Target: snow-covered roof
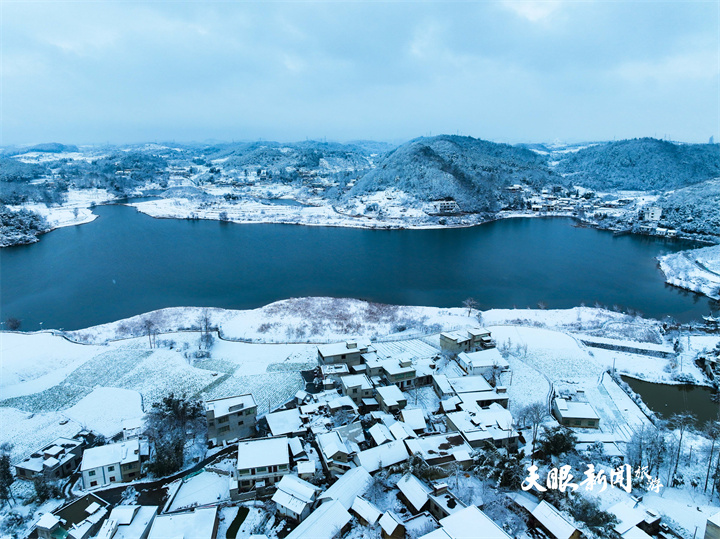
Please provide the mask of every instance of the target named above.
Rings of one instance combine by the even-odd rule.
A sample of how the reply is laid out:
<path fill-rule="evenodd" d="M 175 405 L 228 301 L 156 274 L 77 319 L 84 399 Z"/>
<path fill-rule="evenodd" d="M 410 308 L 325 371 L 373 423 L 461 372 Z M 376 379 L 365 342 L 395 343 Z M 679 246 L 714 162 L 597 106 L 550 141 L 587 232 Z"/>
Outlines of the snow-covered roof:
<path fill-rule="evenodd" d="M 446 375 L 442 374 L 433 374 L 433 380 L 434 384 L 438 386 L 442 394 L 449 394 L 453 392 L 452 386 L 450 384 Z"/>
<path fill-rule="evenodd" d="M 563 419 L 594 419 L 599 420 L 599 417 L 593 408 L 589 403 L 572 401 L 560 398 L 556 398 L 555 401 L 557 408 Z"/>
<path fill-rule="evenodd" d="M 533 517 L 535 517 L 545 529 L 549 531 L 556 539 L 568 539 L 577 531 L 576 527 L 566 520 L 555 507 L 542 500 L 532 512 Z"/>
<path fill-rule="evenodd" d="M 431 492 L 431 489 L 419 480 L 418 478 L 411 474 L 407 474 L 398 481 L 396 485 L 416 512 L 421 510 L 428 500 L 428 496 Z"/>
<path fill-rule="evenodd" d="M 469 353 L 461 352 L 458 356 L 458 360 L 466 364 L 476 368 L 488 368 L 496 365 L 504 369 L 509 368 L 509 364 L 506 359 L 503 358 L 500 352 L 497 348 L 491 348 Z"/>
<path fill-rule="evenodd" d="M 462 462 L 467 460 L 472 449 L 465 441 L 459 433 L 452 433 L 450 434 L 439 434 L 406 440 L 405 443 L 410 451 L 413 455 L 418 454 L 427 461 L 429 461 L 451 455 L 453 455 L 456 461 Z"/>
<path fill-rule="evenodd" d="M 339 396 L 333 399 L 328 402 L 328 405 L 331 410 L 336 410 L 342 408 L 350 408 L 355 411 L 357 411 L 357 406 L 349 396 Z"/>
<path fill-rule="evenodd" d="M 630 500 L 626 500 L 618 503 L 610 507 L 607 511 L 615 515 L 618 519 L 618 523 L 614 528 L 618 533 L 622 535 L 641 522 L 644 521 L 647 516 L 646 512 L 643 508 L 636 506 L 636 503 Z"/>
<path fill-rule="evenodd" d="M 367 470 L 361 467 L 357 467 L 351 469 L 341 476 L 335 483 L 319 496 L 318 500 L 337 500 L 346 509 L 351 508 L 356 497 L 364 494 L 371 483 L 372 479 Z"/>
<path fill-rule="evenodd" d="M 397 528 L 403 525 L 401 519 L 394 512 L 389 510 L 380 518 L 379 523 L 383 531 L 388 535 L 393 535 Z"/>
<path fill-rule="evenodd" d="M 350 454 L 351 452 L 337 431 L 332 431 L 327 433 L 318 435 L 316 438 L 318 445 L 326 460 L 330 460 L 338 453 Z"/>
<path fill-rule="evenodd" d="M 289 448 L 294 458 L 300 455 L 305 452 L 301 438 L 293 437 L 288 439 Z"/>
<path fill-rule="evenodd" d="M 371 525 L 375 524 L 382 514 L 382 512 L 373 504 L 360 496 L 357 496 L 354 501 L 350 509 Z"/>
<path fill-rule="evenodd" d="M 641 529 L 636 526 L 634 526 L 620 536 L 624 539 L 652 539 L 652 537 Z"/>
<path fill-rule="evenodd" d="M 395 385 L 391 384 L 392 385 L 378 387 L 376 390 L 381 397 L 384 403 L 388 406 L 393 406 L 397 405 L 402 401 L 407 401 L 401 390 Z"/>
<path fill-rule="evenodd" d="M 352 517 L 347 510 L 339 501 L 332 501 L 321 505 L 314 511 L 296 528 L 288 535 L 286 539 L 302 539 L 306 538 L 321 539 L 331 539 L 337 535 L 350 521 Z"/>
<path fill-rule="evenodd" d="M 475 506 L 471 505 L 458 511 L 451 515 L 440 520 L 442 528 L 451 539 L 474 539 L 478 537 L 485 539 L 511 539 L 509 535 L 505 532 L 491 519 Z"/>
<path fill-rule="evenodd" d="M 415 372 L 415 368 L 412 366 L 402 366 L 398 360 L 394 358 L 382 361 L 382 368 L 388 375 L 393 376 Z"/>
<path fill-rule="evenodd" d="M 113 444 L 109 444 L 102 446 L 92 448 L 84 450 L 81 466 L 81 471 L 90 470 L 109 465 L 120 465 L 139 461 L 140 457 L 140 447 L 139 440 L 135 439 Z"/>
<path fill-rule="evenodd" d="M 408 425 L 401 421 L 396 421 L 390 425 L 389 429 L 391 433 L 396 440 L 405 440 L 403 439 L 418 437 L 415 433 Z"/>
<path fill-rule="evenodd" d="M 720 527 L 720 512 L 718 512 L 713 515 L 707 519 L 709 523 L 710 522 L 714 524 L 719 527 Z"/>
<path fill-rule="evenodd" d="M 128 519 L 126 515 L 122 516 L 123 522 L 118 521 L 118 525 L 117 529 L 111 539 L 135 539 L 142 536 L 149 527 L 156 516 L 158 511 L 158 506 L 117 506 L 111 513 L 109 519 L 112 520 L 117 516 L 122 514 L 122 508 L 133 508 L 131 522 L 124 522 Z M 121 510 L 120 514 L 115 512 Z"/>
<path fill-rule="evenodd" d="M 371 349 L 369 340 L 359 340 L 355 341 L 350 341 L 320 345 L 318 347 L 318 351 L 323 358 L 341 355 L 345 354 L 362 353 L 368 352 Z"/>
<path fill-rule="evenodd" d="M 458 377 L 448 378 L 448 382 L 455 392 L 459 394 L 464 393 L 488 391 L 492 391 L 492 388 L 488 382 L 481 376 L 464 376 Z"/>
<path fill-rule="evenodd" d="M 418 409 L 409 409 L 405 408 L 407 409 L 402 410 L 400 414 L 403 420 L 411 429 L 416 430 L 425 430 L 427 426 L 424 414 L 422 410 Z"/>
<path fill-rule="evenodd" d="M 284 437 L 274 437 L 272 438 L 264 438 L 242 441 L 238 445 L 238 458 L 237 463 L 238 469 L 247 469 L 285 464 L 289 464 L 289 451 L 288 438 Z"/>
<path fill-rule="evenodd" d="M 300 411 L 296 408 L 270 413 L 265 416 L 268 423 L 268 425 L 273 436 L 277 436 L 294 433 L 302 430 L 302 421 L 300 417 Z"/>
<path fill-rule="evenodd" d="M 212 411 L 215 418 L 225 416 L 235 412 L 249 408 L 256 407 L 256 403 L 252 394 L 245 394 L 243 395 L 234 396 L 211 400 L 205 402 L 206 411 Z"/>
<path fill-rule="evenodd" d="M 377 446 L 381 445 L 384 443 L 392 441 L 395 439 L 388 428 L 381 423 L 377 423 L 368 429 L 368 432 Z"/>
<path fill-rule="evenodd" d="M 217 515 L 217 507 L 198 509 L 192 512 L 157 515 L 155 519 L 147 539 L 188 539 L 211 538 L 214 532 Z"/>
<path fill-rule="evenodd" d="M 61 521 L 57 516 L 49 512 L 42 515 L 36 524 L 36 528 L 37 527 L 48 530 L 52 529 L 56 525 Z"/>
<path fill-rule="evenodd" d="M 359 465 L 369 472 L 372 473 L 383 467 L 390 466 L 409 459 L 409 455 L 403 441 L 394 441 L 358 453 L 355 458 Z"/>
<path fill-rule="evenodd" d="M 368 378 L 365 374 L 356 374 L 354 375 L 343 376 L 341 379 L 341 383 L 345 389 L 358 387 L 362 390 L 371 390 L 373 386 Z"/>
<path fill-rule="evenodd" d="M 272 498 L 273 502 L 290 510 L 299 516 L 308 505 L 312 504 L 317 493 L 321 489 L 293 475 L 285 475 L 277 485 L 277 489 Z"/>
<path fill-rule="evenodd" d="M 316 470 L 316 466 L 315 461 L 310 460 L 306 461 L 299 461 L 297 464 L 297 470 L 298 474 L 306 475 L 314 474 Z"/>

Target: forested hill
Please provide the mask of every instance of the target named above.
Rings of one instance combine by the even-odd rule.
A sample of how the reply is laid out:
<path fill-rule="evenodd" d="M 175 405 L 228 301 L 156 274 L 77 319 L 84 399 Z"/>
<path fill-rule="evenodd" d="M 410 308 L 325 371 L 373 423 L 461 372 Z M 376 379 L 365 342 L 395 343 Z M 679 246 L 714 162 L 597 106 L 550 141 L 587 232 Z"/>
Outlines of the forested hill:
<path fill-rule="evenodd" d="M 575 153 L 563 154 L 554 170 L 564 175 L 570 183 L 599 190 L 656 190 L 663 191 L 700 183 L 720 176 L 720 144 L 677 144 L 650 138 L 643 138 L 599 144 L 580 150 Z"/>
<path fill-rule="evenodd" d="M 562 182 L 562 178 L 548 168 L 545 157 L 527 149 L 494 143 L 470 137 L 443 135 L 434 137 L 414 139 L 390 152 L 371 170 L 360 179 L 347 195 L 351 196 L 394 187 L 412 194 L 421 200 L 455 199 L 464 211 L 496 211 L 498 207 L 498 196 L 503 187 L 517 183 L 523 183 L 539 186 Z"/>

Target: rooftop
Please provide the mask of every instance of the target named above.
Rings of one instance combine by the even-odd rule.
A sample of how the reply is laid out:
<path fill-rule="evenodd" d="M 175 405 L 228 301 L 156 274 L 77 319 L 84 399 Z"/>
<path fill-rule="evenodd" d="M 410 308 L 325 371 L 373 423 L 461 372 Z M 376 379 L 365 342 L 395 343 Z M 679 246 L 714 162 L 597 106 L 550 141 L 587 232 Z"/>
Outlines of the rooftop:
<path fill-rule="evenodd" d="M 256 403 L 252 394 L 243 394 L 245 395 L 234 396 L 211 400 L 205 402 L 206 411 L 213 411 L 215 418 L 228 415 L 239 410 L 256 407 Z"/>
<path fill-rule="evenodd" d="M 577 530 L 574 526 L 563 517 L 556 508 L 543 500 L 538 505 L 531 513 L 544 527 L 554 535 L 556 539 L 569 539 Z"/>
<path fill-rule="evenodd" d="M 191 512 L 158 515 L 155 519 L 147 539 L 185 539 L 208 538 L 212 537 L 215 529 L 215 525 L 217 517 L 217 507 L 198 509 Z"/>
<path fill-rule="evenodd" d="M 140 445 L 139 440 L 135 439 L 117 443 L 92 448 L 84 450 L 81 466 L 81 471 L 90 470 L 108 465 L 119 464 L 124 464 L 139 461 L 140 457 Z"/>
<path fill-rule="evenodd" d="M 289 450 L 288 439 L 285 437 L 273 437 L 271 438 L 263 438 L 245 441 L 241 441 L 238 446 L 238 469 L 247 469 L 274 465 L 289 464 Z"/>
<path fill-rule="evenodd" d="M 337 535 L 339 531 L 349 523 L 352 518 L 345 507 L 336 500 L 322 504 L 306 518 L 303 522 L 288 535 L 286 539 L 300 539 L 312 537 L 314 539 L 331 539 Z"/>
<path fill-rule="evenodd" d="M 271 413 L 265 416 L 273 436 L 279 436 L 296 432 L 303 430 L 303 426 L 299 409 L 295 408 Z"/>

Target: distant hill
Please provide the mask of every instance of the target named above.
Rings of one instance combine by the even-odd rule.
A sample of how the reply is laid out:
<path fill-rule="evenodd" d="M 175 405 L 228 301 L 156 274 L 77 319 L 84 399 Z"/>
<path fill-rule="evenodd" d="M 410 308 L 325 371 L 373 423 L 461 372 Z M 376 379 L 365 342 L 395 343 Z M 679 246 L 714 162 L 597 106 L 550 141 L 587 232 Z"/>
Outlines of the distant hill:
<path fill-rule="evenodd" d="M 663 211 L 662 224 L 689 233 L 709 235 L 717 235 L 720 231 L 720 180 L 713 180 L 698 184 L 669 193 L 660 199 L 659 203 Z"/>
<path fill-rule="evenodd" d="M 308 141 L 293 143 L 282 143 L 262 141 L 260 142 L 227 144 L 204 148 L 204 153 L 207 160 L 224 159 L 223 167 L 227 169 L 242 169 L 248 167 L 261 167 L 277 174 L 284 174 L 288 168 L 299 169 L 332 171 L 342 169 L 365 169 L 370 167 L 368 157 L 375 149 L 385 147 L 385 145 L 363 143 L 343 144 L 330 142 Z"/>
<path fill-rule="evenodd" d="M 677 144 L 651 138 L 643 138 L 600 144 L 571 153 L 561 155 L 555 170 L 565 175 L 572 184 L 599 190 L 668 190 L 699 183 L 720 176 L 720 145 L 700 144 Z"/>
<path fill-rule="evenodd" d="M 51 153 L 74 152 L 78 152 L 78 147 L 74 145 L 66 145 L 59 143 L 41 143 L 26 149 L 27 152 L 38 152 Z"/>
<path fill-rule="evenodd" d="M 421 200 L 427 201 L 452 198 L 466 211 L 497 211 L 499 204 L 499 197 L 503 187 L 517 183 L 525 183 L 537 186 L 546 185 L 563 179 L 548 168 L 545 157 L 527 149 L 463 136 L 443 135 L 419 138 L 402 145 L 390 152 L 376 164 L 376 168 L 364 175 L 349 192 L 348 197 L 394 187 L 412 194 Z"/>

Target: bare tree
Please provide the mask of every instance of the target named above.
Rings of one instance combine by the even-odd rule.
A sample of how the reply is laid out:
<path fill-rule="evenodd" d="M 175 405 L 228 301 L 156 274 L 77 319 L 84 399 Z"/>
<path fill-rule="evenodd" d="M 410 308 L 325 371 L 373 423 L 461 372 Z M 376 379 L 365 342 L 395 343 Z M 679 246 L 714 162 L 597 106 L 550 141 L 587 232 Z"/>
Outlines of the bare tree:
<path fill-rule="evenodd" d="M 470 297 L 463 301 L 463 306 L 468 309 L 468 317 L 470 317 L 472 313 L 472 310 L 477 309 L 478 305 L 478 303 L 474 298 Z"/>
<path fill-rule="evenodd" d="M 670 425 L 680 431 L 676 456 L 675 458 L 675 462 L 671 477 L 673 479 L 677 472 L 681 455 L 683 437 L 686 430 L 692 427 L 695 423 L 697 418 L 696 415 L 688 412 L 678 414 L 674 414 L 670 419 Z M 672 481 L 668 481 L 668 486 L 672 486 Z"/>
<path fill-rule="evenodd" d="M 542 424 L 549 415 L 547 408 L 542 402 L 536 402 L 526 406 L 519 411 L 518 418 L 519 420 L 530 425 L 532 437 L 532 450 L 531 459 L 533 465 L 534 463 L 535 450 L 539 429 Z"/>
<path fill-rule="evenodd" d="M 148 337 L 149 341 L 149 345 L 152 350 L 154 343 L 154 338 L 156 334 L 155 323 L 149 318 L 145 318 L 142 322 L 142 326 L 144 331 Z"/>
<path fill-rule="evenodd" d="M 706 492 L 713 462 L 714 452 L 714 448 L 719 437 L 720 439 L 720 421 L 709 421 L 705 423 L 703 430 L 703 434 L 711 440 L 711 445 L 709 453 L 708 466 L 704 488 L 704 492 Z"/>

